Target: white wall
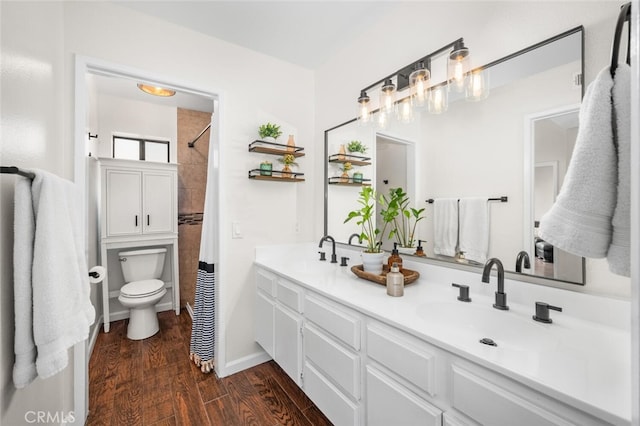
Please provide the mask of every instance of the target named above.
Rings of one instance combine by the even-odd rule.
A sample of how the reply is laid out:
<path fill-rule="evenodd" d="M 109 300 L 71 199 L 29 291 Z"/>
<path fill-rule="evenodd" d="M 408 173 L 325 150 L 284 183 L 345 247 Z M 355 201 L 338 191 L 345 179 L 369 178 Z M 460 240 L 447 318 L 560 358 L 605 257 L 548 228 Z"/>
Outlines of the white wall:
<path fill-rule="evenodd" d="M 112 158 L 113 154 L 113 134 L 148 138 L 154 140 L 170 140 L 170 162 L 177 163 L 177 108 L 173 107 L 143 102 L 105 94 L 97 94 L 98 140 L 97 138 L 98 156 Z"/>
<path fill-rule="evenodd" d="M 71 140 L 68 136 L 63 98 L 71 89 L 65 87 L 65 66 L 63 58 L 64 12 L 60 4 L 54 3 L 33 4 L 0 2 L 1 58 L 1 108 L 2 114 L 0 154 L 2 165 L 13 165 L 26 168 L 40 168 L 73 180 L 73 153 Z M 27 424 L 27 411 L 40 410 L 54 414 L 61 411 L 67 413 L 73 409 L 73 370 L 69 368 L 51 378 L 44 380 L 37 379 L 29 386 L 21 390 L 16 390 L 12 382 L 14 332 L 13 285 L 13 176 L 1 175 L 0 187 L 0 271 L 2 295 L 0 299 L 0 345 L 2 353 L 0 360 L 0 383 L 2 399 L 0 403 L 0 424 L 5 425 Z M 68 363 L 73 366 L 73 352 Z"/>
<path fill-rule="evenodd" d="M 372 26 L 362 33 L 360 39 L 345 46 L 316 73 L 316 133 L 321 134 L 322 130 L 353 118 L 356 100 L 361 89 L 432 51 L 462 36 L 473 55 L 472 63 L 477 66 L 499 58 L 579 25 L 585 26 L 585 80 L 587 85 L 609 61 L 610 45 L 619 10 L 620 3 L 605 1 L 583 2 L 540 2 L 423 2 L 398 5 L 382 24 Z M 590 261 L 587 269 L 588 285 L 575 290 L 618 296 L 628 297 L 630 291 L 629 280 L 609 273 L 606 269 L 602 270 L 602 262 Z M 510 199 L 507 213 L 502 205 L 492 208 L 492 217 L 498 221 L 523 218 L 522 199 Z M 495 180 L 485 193 L 522 193 L 522 181 Z M 516 253 L 521 245 L 521 233 L 512 238 L 514 248 L 509 255 Z M 322 229 L 322 209 L 316 216 L 316 228 Z M 501 164 L 500 167 L 519 168 L 521 164 Z M 507 241 L 512 235 L 497 235 Z M 499 163 L 500 154 L 493 157 Z M 318 168 L 323 159 L 317 158 Z M 483 102 L 491 103 L 491 96 Z M 315 191 L 322 191 L 320 184 Z M 422 193 L 419 186 L 416 193 Z M 447 114 L 452 114 L 451 107 Z M 486 159 L 486 154 L 479 158 Z M 522 131 L 518 137 L 522 139 Z"/>

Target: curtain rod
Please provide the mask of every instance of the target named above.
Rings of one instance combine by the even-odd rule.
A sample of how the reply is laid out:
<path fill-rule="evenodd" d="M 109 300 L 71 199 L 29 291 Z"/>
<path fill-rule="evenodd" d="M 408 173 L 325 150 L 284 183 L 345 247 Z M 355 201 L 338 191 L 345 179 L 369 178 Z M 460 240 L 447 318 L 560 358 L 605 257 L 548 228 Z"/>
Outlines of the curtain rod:
<path fill-rule="evenodd" d="M 211 126 L 211 123 L 209 123 L 196 137 L 195 139 L 188 143 L 188 147 L 193 148 L 195 144 L 202 136 Z"/>

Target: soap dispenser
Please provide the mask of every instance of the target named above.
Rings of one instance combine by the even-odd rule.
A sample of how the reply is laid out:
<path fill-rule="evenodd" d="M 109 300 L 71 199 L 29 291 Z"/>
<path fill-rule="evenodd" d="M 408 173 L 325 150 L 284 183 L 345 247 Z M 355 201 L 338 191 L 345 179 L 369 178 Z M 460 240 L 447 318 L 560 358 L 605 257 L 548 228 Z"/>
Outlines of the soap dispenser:
<path fill-rule="evenodd" d="M 422 240 L 418 240 L 418 246 L 416 249 L 415 255 L 421 257 L 425 257 L 426 255 L 424 252 L 422 245 Z"/>
<path fill-rule="evenodd" d="M 386 276 L 386 281 L 387 295 L 397 297 L 403 296 L 404 292 L 404 275 L 400 271 L 397 263 L 394 262 L 391 267 L 389 272 Z"/>
<path fill-rule="evenodd" d="M 394 243 L 394 247 L 391 255 L 388 259 L 388 264 L 389 270 L 390 270 L 393 264 L 397 263 L 399 270 L 402 269 L 403 261 L 401 257 L 400 258 L 399 253 L 397 249 L 397 243 Z"/>

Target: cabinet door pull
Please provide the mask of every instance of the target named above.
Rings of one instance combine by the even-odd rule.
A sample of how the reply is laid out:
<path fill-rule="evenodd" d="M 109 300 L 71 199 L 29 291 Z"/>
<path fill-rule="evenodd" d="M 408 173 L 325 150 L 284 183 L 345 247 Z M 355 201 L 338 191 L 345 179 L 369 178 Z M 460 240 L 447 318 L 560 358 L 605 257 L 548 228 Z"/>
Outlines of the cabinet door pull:
<path fill-rule="evenodd" d="M 147 226 L 150 226 L 150 216 L 148 213 L 147 218 Z"/>
<path fill-rule="evenodd" d="M 138 215 L 135 215 L 135 227 L 139 226 L 138 225 Z"/>

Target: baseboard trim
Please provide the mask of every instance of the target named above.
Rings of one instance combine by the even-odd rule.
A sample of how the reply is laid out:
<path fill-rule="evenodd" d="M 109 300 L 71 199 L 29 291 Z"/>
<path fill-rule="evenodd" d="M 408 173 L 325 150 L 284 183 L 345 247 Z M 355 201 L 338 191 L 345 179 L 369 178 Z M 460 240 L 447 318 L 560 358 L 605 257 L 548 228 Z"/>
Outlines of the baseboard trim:
<path fill-rule="evenodd" d="M 95 322 L 95 326 L 89 338 L 87 356 L 87 363 L 91 356 L 98 336 L 103 325 L 104 320 L 102 314 Z"/>
<path fill-rule="evenodd" d="M 238 359 L 226 363 L 223 367 L 216 370 L 217 373 L 220 378 L 225 377 L 250 368 L 268 361 L 272 359 L 265 351 L 260 351 Z"/>
<path fill-rule="evenodd" d="M 192 321 L 193 321 L 194 316 L 194 312 L 192 306 L 187 302 L 185 306 L 186 309 L 189 314 Z"/>

